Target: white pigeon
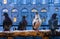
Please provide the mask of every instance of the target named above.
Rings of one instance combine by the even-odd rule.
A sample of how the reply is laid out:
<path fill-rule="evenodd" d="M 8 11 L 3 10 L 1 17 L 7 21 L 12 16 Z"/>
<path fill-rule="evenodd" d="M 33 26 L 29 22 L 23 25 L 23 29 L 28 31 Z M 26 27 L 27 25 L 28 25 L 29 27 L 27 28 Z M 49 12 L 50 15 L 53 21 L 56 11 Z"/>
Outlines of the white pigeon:
<path fill-rule="evenodd" d="M 36 16 L 35 14 L 35 18 L 33 20 L 32 24 L 34 29 L 38 30 L 38 29 L 40 25 L 41 27 L 42 21 L 40 17 L 38 13 Z"/>

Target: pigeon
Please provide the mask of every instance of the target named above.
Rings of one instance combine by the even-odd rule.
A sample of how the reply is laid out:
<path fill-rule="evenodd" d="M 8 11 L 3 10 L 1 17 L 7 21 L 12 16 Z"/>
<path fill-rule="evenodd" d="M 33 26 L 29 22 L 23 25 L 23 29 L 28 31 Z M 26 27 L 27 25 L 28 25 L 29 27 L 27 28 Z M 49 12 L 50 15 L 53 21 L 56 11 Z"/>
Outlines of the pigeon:
<path fill-rule="evenodd" d="M 19 23 L 18 30 L 26 30 L 27 22 L 25 18 L 27 17 L 23 16 L 22 19 L 23 20 Z"/>
<path fill-rule="evenodd" d="M 12 25 L 12 21 L 9 17 L 7 13 L 5 13 L 2 15 L 6 18 L 3 20 L 3 27 L 4 31 L 9 31 Z"/>
<path fill-rule="evenodd" d="M 41 26 L 42 22 L 42 21 L 38 13 L 36 13 L 35 18 L 34 18 L 32 23 L 33 27 L 33 30 L 39 30 L 37 29 Z"/>

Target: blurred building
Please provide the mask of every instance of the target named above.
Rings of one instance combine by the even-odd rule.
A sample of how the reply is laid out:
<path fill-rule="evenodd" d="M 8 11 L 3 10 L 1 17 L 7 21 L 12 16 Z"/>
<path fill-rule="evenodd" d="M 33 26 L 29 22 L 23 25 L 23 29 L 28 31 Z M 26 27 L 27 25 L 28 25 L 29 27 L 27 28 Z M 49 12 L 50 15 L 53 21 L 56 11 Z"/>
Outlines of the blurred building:
<path fill-rule="evenodd" d="M 59 19 L 60 15 L 60 10 L 59 12 L 60 8 L 60 0 L 0 0 L 0 24 L 1 26 L 4 18 L 2 15 L 4 12 L 7 12 L 12 20 L 13 21 L 13 25 L 18 25 L 18 24 L 21 20 L 22 16 L 25 15 L 28 22 L 28 25 L 31 25 L 32 24 L 32 20 L 36 11 L 37 12 L 40 14 L 41 18 L 45 18 L 46 19 L 43 23 L 42 25 L 48 25 L 48 21 L 53 13 L 57 13 L 58 15 L 59 23 L 57 24 L 60 24 L 60 17 Z"/>

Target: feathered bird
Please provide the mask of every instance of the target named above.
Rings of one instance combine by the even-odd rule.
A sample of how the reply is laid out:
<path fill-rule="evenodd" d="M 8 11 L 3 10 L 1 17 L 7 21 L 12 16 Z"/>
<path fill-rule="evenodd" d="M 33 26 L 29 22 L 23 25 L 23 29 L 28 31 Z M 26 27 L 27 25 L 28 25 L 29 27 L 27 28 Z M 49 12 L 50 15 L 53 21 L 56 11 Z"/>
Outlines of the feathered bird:
<path fill-rule="evenodd" d="M 23 20 L 19 23 L 18 30 L 26 30 L 27 22 L 25 18 L 27 17 L 23 16 L 22 19 Z"/>
<path fill-rule="evenodd" d="M 5 13 L 2 15 L 6 18 L 3 20 L 3 27 L 4 31 L 9 31 L 12 24 L 12 22 L 7 13 Z"/>
<path fill-rule="evenodd" d="M 56 34 L 56 30 L 58 23 L 57 15 L 58 14 L 54 13 L 51 18 L 50 18 L 48 22 L 52 33 L 50 34 L 55 35 Z"/>
<path fill-rule="evenodd" d="M 34 17 L 32 24 L 33 26 L 33 30 L 38 30 L 39 26 L 41 26 L 42 22 L 42 21 L 38 13 L 36 11 L 35 19 Z"/>

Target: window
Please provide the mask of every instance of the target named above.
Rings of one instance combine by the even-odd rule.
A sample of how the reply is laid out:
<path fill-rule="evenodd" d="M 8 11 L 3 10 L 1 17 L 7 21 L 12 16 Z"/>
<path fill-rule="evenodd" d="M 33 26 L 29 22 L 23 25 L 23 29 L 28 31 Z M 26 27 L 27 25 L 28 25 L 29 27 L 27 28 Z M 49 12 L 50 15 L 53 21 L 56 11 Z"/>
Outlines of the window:
<path fill-rule="evenodd" d="M 59 0 L 54 0 L 54 3 L 59 3 Z"/>
<path fill-rule="evenodd" d="M 2 4 L 2 0 L 0 0 L 0 7 Z"/>
<path fill-rule="evenodd" d="M 6 4 L 7 4 L 7 0 L 3 0 L 3 3 Z"/>
<path fill-rule="evenodd" d="M 42 4 L 46 4 L 46 0 L 42 0 Z"/>
<path fill-rule="evenodd" d="M 17 4 L 18 0 L 8 0 L 8 1 L 10 5 L 10 6 L 14 6 L 14 4 Z"/>
<path fill-rule="evenodd" d="M 27 13 L 29 11 L 25 8 L 21 10 L 23 11 L 21 12 L 25 13 L 26 12 Z"/>
<path fill-rule="evenodd" d="M 7 9 L 3 9 L 3 12 L 8 12 L 8 10 Z"/>
<path fill-rule="evenodd" d="M 36 0 L 32 0 L 32 4 L 36 4 Z"/>
<path fill-rule="evenodd" d="M 28 9 L 27 8 L 23 8 L 21 12 L 21 16 L 28 16 Z"/>
<path fill-rule="evenodd" d="M 18 0 L 14 0 L 14 4 L 16 4 Z"/>
<path fill-rule="evenodd" d="M 25 4 L 27 3 L 27 0 L 22 0 L 22 3 Z"/>
<path fill-rule="evenodd" d="M 24 0 L 23 4 L 26 4 L 26 0 Z"/>
<path fill-rule="evenodd" d="M 53 3 L 55 1 L 53 0 L 49 0 L 49 4 Z"/>
<path fill-rule="evenodd" d="M 42 7 L 41 12 L 47 12 L 47 11 L 44 7 L 43 9 Z"/>
<path fill-rule="evenodd" d="M 30 0 L 23 0 L 19 2 L 19 3 L 27 5 L 28 3 L 29 5 Z"/>
<path fill-rule="evenodd" d="M 32 12 L 38 12 L 38 10 L 34 9 L 32 9 Z"/>
<path fill-rule="evenodd" d="M 12 9 L 12 12 L 17 12 L 17 9 Z"/>
<path fill-rule="evenodd" d="M 16 22 L 17 20 L 15 16 L 13 19 L 13 22 Z"/>

